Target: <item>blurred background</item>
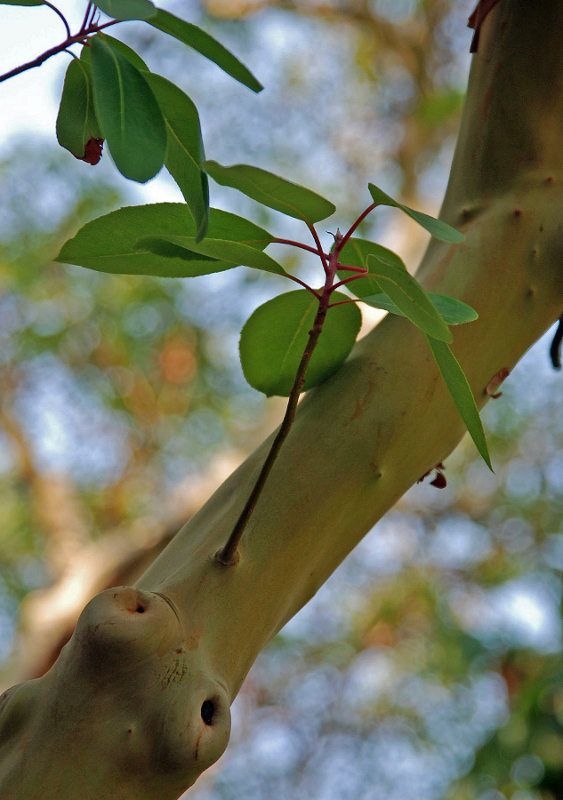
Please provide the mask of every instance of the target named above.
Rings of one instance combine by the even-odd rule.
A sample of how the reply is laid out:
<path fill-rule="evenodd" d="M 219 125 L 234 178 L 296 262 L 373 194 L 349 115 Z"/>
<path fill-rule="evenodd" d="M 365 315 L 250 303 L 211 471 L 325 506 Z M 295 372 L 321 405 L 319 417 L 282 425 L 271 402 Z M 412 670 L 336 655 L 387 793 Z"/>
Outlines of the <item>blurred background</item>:
<path fill-rule="evenodd" d="M 188 794 L 200 800 L 305 800 L 404 800 L 560 800 L 563 796 L 563 674 L 562 663 L 563 475 L 561 378 L 548 364 L 549 333 L 523 359 L 483 414 L 495 469 L 492 476 L 466 439 L 446 464 L 447 488 L 418 483 L 375 528 L 258 659 L 234 705 L 232 742 L 226 754 Z M 121 205 L 182 199 L 164 174 L 140 188 L 118 176 L 107 153 L 96 168 L 76 160 L 56 145 L 54 122 L 68 56 L 63 55 L 0 86 L 3 127 L 0 153 L 0 688 L 43 673 L 57 656 L 85 602 L 103 587 L 132 581 L 217 485 L 280 419 L 284 404 L 263 398 L 244 383 L 236 352 L 241 324 L 258 304 L 286 288 L 276 277 L 240 270 L 184 281 L 104 275 L 52 262 L 60 247 L 84 222 Z M 267 88 L 257 97 L 179 43 L 137 22 L 118 26 L 111 32 L 139 49 L 151 68 L 180 84 L 199 107 L 207 155 L 227 163 L 251 162 L 308 185 L 336 202 L 339 217 L 327 225 L 346 227 L 369 202 L 368 179 L 427 213 L 437 213 L 445 187 L 467 79 L 471 33 L 465 26 L 473 2 L 446 0 L 206 0 L 159 4 L 212 32 L 250 67 Z M 1 7 L 0 73 L 37 55 L 65 37 L 61 22 L 48 8 Z M 424 235 L 389 209 L 364 225 L 363 234 L 397 249 L 412 270 L 425 245 Z M 213 184 L 212 203 L 250 217 L 279 236 L 304 238 L 298 224 Z M 310 279 L 314 265 L 282 251 L 288 266 Z M 77 0 L 59 3 L 76 27 L 85 9 Z"/>

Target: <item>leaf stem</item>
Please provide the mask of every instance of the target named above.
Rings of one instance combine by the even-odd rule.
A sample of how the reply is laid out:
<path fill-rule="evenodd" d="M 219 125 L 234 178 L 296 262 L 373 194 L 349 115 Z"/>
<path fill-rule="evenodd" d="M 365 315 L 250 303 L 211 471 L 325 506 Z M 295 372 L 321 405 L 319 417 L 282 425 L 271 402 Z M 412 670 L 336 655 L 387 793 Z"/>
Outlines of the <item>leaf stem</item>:
<path fill-rule="evenodd" d="M 354 303 L 361 302 L 361 298 L 350 298 L 350 299 L 339 301 L 333 303 L 329 303 L 329 304 L 328 308 L 332 308 L 340 305 Z"/>
<path fill-rule="evenodd" d="M 329 261 L 323 250 L 317 231 L 312 223 L 307 222 L 306 224 L 310 231 L 317 246 L 318 254 L 322 262 L 325 273 L 328 279 L 329 269 Z"/>
<path fill-rule="evenodd" d="M 367 270 L 360 273 L 354 274 L 338 282 L 331 287 L 331 292 L 342 286 L 347 284 L 364 276 L 368 274 Z"/>
<path fill-rule="evenodd" d="M 48 7 L 57 14 L 62 21 L 65 27 L 67 35 L 70 39 L 71 35 L 70 27 L 66 18 L 62 12 L 55 6 L 47 0 L 43 0 L 43 4 Z"/>
<path fill-rule="evenodd" d="M 367 267 L 356 267 L 348 265 L 343 265 L 339 263 L 338 268 L 339 271 L 347 271 L 359 273 L 367 273 Z"/>
<path fill-rule="evenodd" d="M 319 300 L 320 300 L 321 296 L 320 292 L 314 289 L 308 284 L 304 281 L 293 275 L 286 273 L 287 274 L 283 277 L 287 277 L 302 286 Z"/>
<path fill-rule="evenodd" d="M 92 4 L 91 0 L 87 3 L 87 5 L 86 10 L 80 30 L 80 32 L 84 31 L 87 27 L 88 26 L 88 22 L 91 10 L 92 10 Z"/>
<path fill-rule="evenodd" d="M 367 207 L 360 215 L 340 240 L 339 243 L 335 245 L 335 251 L 339 254 L 347 242 L 361 223 L 380 203 L 374 202 Z"/>
<path fill-rule="evenodd" d="M 321 254 L 318 248 L 312 247 L 303 243 L 287 239 L 279 238 L 273 238 L 270 243 L 290 245 L 307 251 L 312 253 L 320 257 Z"/>

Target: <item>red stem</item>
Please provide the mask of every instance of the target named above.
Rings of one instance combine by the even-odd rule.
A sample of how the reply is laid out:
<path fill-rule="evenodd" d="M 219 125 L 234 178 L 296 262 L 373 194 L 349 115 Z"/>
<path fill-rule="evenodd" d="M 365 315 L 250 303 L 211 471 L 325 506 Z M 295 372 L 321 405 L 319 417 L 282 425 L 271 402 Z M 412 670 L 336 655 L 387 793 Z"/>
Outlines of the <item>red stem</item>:
<path fill-rule="evenodd" d="M 348 265 L 343 265 L 339 263 L 338 266 L 338 271 L 349 271 L 359 273 L 367 273 L 367 268 L 363 267 L 356 267 Z"/>
<path fill-rule="evenodd" d="M 335 290 L 341 286 L 349 283 L 362 277 L 367 274 L 367 269 L 361 273 L 352 275 L 340 281 L 332 286 L 331 292 Z"/>
<path fill-rule="evenodd" d="M 323 250 L 319 237 L 315 228 L 313 224 L 307 222 L 306 224 L 310 231 L 317 246 L 318 254 L 322 262 L 325 273 L 328 278 L 329 270 L 329 264 L 326 256 Z"/>
<path fill-rule="evenodd" d="M 312 253 L 320 257 L 321 254 L 318 248 L 314 248 L 310 246 L 303 243 L 287 239 L 275 238 L 271 240 L 271 243 L 282 244 L 290 245 L 307 251 Z"/>
<path fill-rule="evenodd" d="M 295 276 L 289 274 L 285 276 L 304 287 L 308 291 L 312 294 L 320 301 L 321 296 L 320 292 L 314 289 L 308 284 Z"/>
<path fill-rule="evenodd" d="M 89 17 L 92 7 L 92 2 L 88 2 L 82 24 L 80 30 L 80 32 L 84 31 L 88 25 L 88 21 Z"/>
<path fill-rule="evenodd" d="M 71 33 L 69 24 L 64 15 L 59 9 L 47 0 L 43 0 L 43 4 L 45 5 L 57 14 L 62 21 L 66 29 L 67 37 L 71 37 Z"/>
<path fill-rule="evenodd" d="M 374 202 L 364 210 L 352 225 L 347 232 L 341 239 L 337 246 L 334 248 L 338 255 L 349 239 L 361 223 L 368 215 L 371 211 L 375 209 L 379 204 L 379 203 Z"/>
<path fill-rule="evenodd" d="M 337 306 L 339 305 L 353 303 L 361 302 L 361 298 L 353 298 L 349 299 L 335 302 L 328 305 L 328 308 L 332 308 Z"/>

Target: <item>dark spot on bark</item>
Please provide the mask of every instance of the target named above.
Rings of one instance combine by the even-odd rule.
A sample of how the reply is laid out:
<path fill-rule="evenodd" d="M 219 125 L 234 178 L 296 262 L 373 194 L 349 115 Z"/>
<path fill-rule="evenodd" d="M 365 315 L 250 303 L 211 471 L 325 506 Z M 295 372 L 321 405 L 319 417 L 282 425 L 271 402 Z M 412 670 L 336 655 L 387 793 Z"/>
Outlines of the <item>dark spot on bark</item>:
<path fill-rule="evenodd" d="M 212 725 L 215 711 L 214 703 L 210 699 L 203 702 L 201 709 L 201 717 L 203 721 L 207 726 Z"/>
<path fill-rule="evenodd" d="M 447 481 L 445 476 L 442 472 L 437 472 L 436 477 L 429 483 L 437 488 L 441 489 L 447 487 Z"/>
<path fill-rule="evenodd" d="M 514 216 L 517 217 L 521 216 L 521 209 L 518 209 L 518 208 L 514 210 Z"/>

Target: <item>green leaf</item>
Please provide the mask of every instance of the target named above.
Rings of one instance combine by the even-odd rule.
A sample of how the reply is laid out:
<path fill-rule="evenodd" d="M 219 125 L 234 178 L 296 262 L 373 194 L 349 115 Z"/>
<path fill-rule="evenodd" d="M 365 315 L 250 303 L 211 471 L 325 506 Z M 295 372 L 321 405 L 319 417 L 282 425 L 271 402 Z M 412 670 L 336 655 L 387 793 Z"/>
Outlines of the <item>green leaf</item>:
<path fill-rule="evenodd" d="M 205 236 L 208 223 L 209 195 L 207 175 L 200 168 L 205 157 L 198 113 L 194 104 L 188 96 L 172 83 L 163 77 L 150 73 L 145 76 L 155 95 L 164 119 L 167 131 L 167 147 L 165 159 L 165 165 L 180 188 L 196 223 L 198 241 Z"/>
<path fill-rule="evenodd" d="M 112 156 L 119 171 L 127 178 L 144 183 L 155 175 L 163 164 L 167 141 L 166 127 L 160 109 L 152 91 L 142 73 L 102 34 L 98 34 L 90 40 L 91 57 L 96 113 Z"/>
<path fill-rule="evenodd" d="M 379 204 L 398 208 L 408 215 L 424 228 L 435 238 L 445 242 L 454 243 L 458 243 L 464 240 L 465 236 L 461 233 L 441 220 L 436 219 L 428 215 L 410 208 L 393 199 L 379 188 L 369 182 L 368 187 L 374 201 Z"/>
<path fill-rule="evenodd" d="M 444 321 L 449 325 L 463 324 L 474 321 L 479 317 L 478 313 L 470 306 L 464 302 L 448 296 L 427 292 L 427 296 Z"/>
<path fill-rule="evenodd" d="M 269 396 L 275 395 L 288 396 L 293 385 L 298 367 L 308 340 L 308 334 L 313 324 L 318 307 L 318 300 L 305 289 L 280 295 L 257 308 L 243 327 L 240 342 L 240 354 L 243 371 L 248 382 L 255 388 Z M 321 334 L 308 366 L 304 387 L 305 391 L 325 380 L 341 366 L 352 348 L 361 325 L 361 314 L 355 304 L 344 304 L 330 309 L 326 317 Z M 335 292 L 332 297 L 337 301 L 346 299 L 345 295 Z"/>
<path fill-rule="evenodd" d="M 469 305 L 450 297 L 432 293 L 427 293 L 427 297 L 445 322 L 449 325 L 466 323 L 473 321 L 478 318 L 478 314 Z M 391 313 L 401 316 L 406 316 L 390 298 L 389 296 L 384 293 L 370 295 L 365 298 L 359 298 L 371 306 L 389 311 Z M 354 293 L 356 281 L 347 286 Z"/>
<path fill-rule="evenodd" d="M 364 239 L 352 237 L 345 245 L 340 252 L 339 259 L 340 263 L 350 266 L 368 269 L 367 258 L 370 255 L 380 256 L 389 262 L 394 263 L 398 266 L 403 267 L 403 262 L 397 254 L 379 244 Z M 351 273 L 345 272 L 341 272 L 342 277 L 350 276 Z M 360 280 L 354 282 L 354 286 L 361 285 Z M 365 283 L 366 289 L 370 286 Z"/>
<path fill-rule="evenodd" d="M 176 257 L 170 257 L 170 249 L 164 255 L 138 249 L 136 245 L 142 232 L 148 237 L 161 238 L 178 235 L 196 236 L 195 224 L 187 206 L 182 203 L 163 203 L 123 208 L 89 222 L 79 230 L 74 238 L 66 242 L 56 260 L 104 272 L 123 274 L 152 275 L 167 277 L 190 277 L 228 269 L 234 265 L 230 262 L 215 261 L 203 255 L 196 259 L 186 256 L 185 252 L 177 252 Z M 213 238 L 238 241 L 262 250 L 273 238 L 267 231 L 236 215 L 211 208 L 209 219 L 209 235 Z"/>
<path fill-rule="evenodd" d="M 155 252 L 166 253 L 166 243 L 174 246 L 169 252 L 180 255 L 183 250 L 186 258 L 197 258 L 201 255 L 224 262 L 228 262 L 233 266 L 246 266 L 281 275 L 288 275 L 282 266 L 268 255 L 252 246 L 239 242 L 212 238 L 208 236 L 200 242 L 194 237 L 176 235 L 172 236 L 140 239 L 137 244 L 139 248 Z"/>
<path fill-rule="evenodd" d="M 91 137 L 102 138 L 94 110 L 92 92 L 87 70 L 78 59 L 73 59 L 70 63 L 66 72 L 56 125 L 56 133 L 59 144 L 78 158 L 84 157 L 85 145 Z"/>
<path fill-rule="evenodd" d="M 427 341 L 451 396 L 466 426 L 468 431 L 485 463 L 492 470 L 486 439 L 479 413 L 469 384 L 461 367 L 448 345 L 427 336 Z"/>
<path fill-rule="evenodd" d="M 96 0 L 95 5 L 106 14 L 113 18 L 122 20 L 137 19 L 148 19 L 156 14 L 157 10 L 150 0 Z"/>
<path fill-rule="evenodd" d="M 367 259 L 368 255 L 380 256 L 401 268 L 405 268 L 399 256 L 392 251 L 374 242 L 358 238 L 351 238 L 340 252 L 339 261 L 343 264 L 368 270 Z M 380 294 L 382 290 L 375 278 L 367 276 L 358 278 L 346 285 L 348 289 L 359 298 Z M 353 273 L 343 270 L 338 270 L 339 279 L 349 278 Z"/>
<path fill-rule="evenodd" d="M 44 0 L 0 0 L 0 4 L 16 5 L 21 6 L 36 6 L 44 4 Z"/>
<path fill-rule="evenodd" d="M 428 298 L 425 292 L 415 278 L 410 275 L 402 263 L 400 267 L 394 262 L 388 261 L 381 256 L 370 254 L 367 259 L 370 275 L 380 287 L 391 299 L 408 319 L 425 333 L 441 341 L 450 342 L 453 337 L 446 324 Z M 369 304 L 370 298 L 361 298 Z"/>
<path fill-rule="evenodd" d="M 336 210 L 333 204 L 311 190 L 259 168 L 247 165 L 224 166 L 215 161 L 206 161 L 203 165 L 204 169 L 218 184 L 234 188 L 262 204 L 297 219 L 302 219 L 309 223 L 314 223 L 331 215 Z"/>
<path fill-rule="evenodd" d="M 201 54 L 216 64 L 229 75 L 255 92 L 259 92 L 264 88 L 254 76 L 232 53 L 206 32 L 194 25 L 185 21 L 162 9 L 158 9 L 155 15 L 146 21 L 152 26 L 172 36 Z"/>
<path fill-rule="evenodd" d="M 114 38 L 104 32 L 103 36 L 104 40 L 110 44 L 112 48 L 119 51 L 123 55 L 140 71 L 149 71 L 149 68 L 142 58 L 130 47 L 120 40 Z M 88 53 L 89 49 L 88 47 L 84 47 L 81 53 Z"/>

